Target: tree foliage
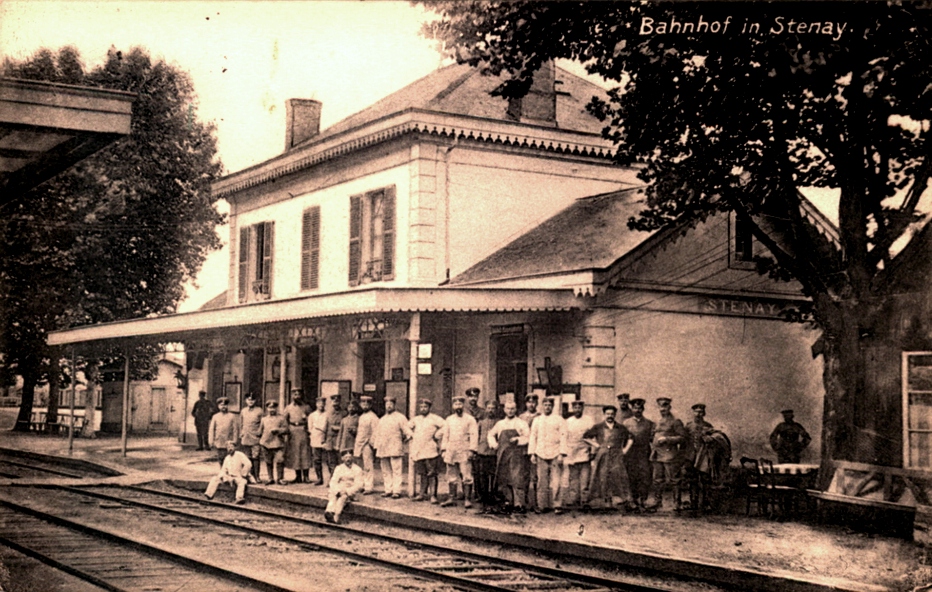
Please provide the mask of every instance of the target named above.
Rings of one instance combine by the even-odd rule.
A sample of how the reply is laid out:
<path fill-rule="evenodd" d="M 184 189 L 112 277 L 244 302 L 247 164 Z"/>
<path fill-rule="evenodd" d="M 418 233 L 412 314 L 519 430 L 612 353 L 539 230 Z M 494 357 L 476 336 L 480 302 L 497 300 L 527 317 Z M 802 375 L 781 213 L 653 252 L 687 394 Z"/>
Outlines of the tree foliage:
<path fill-rule="evenodd" d="M 214 228 L 225 220 L 215 207 L 210 187 L 223 168 L 217 158 L 214 126 L 196 120 L 196 97 L 190 77 L 177 67 L 160 60 L 153 61 L 145 50 L 136 47 L 126 54 L 111 48 L 103 64 L 87 71 L 76 49 L 69 46 L 53 52 L 44 48 L 23 62 L 4 61 L 2 75 L 134 92 L 131 135 L 83 160 L 51 180 L 18 197 L 6 208 L 0 221 L 0 349 L 5 367 L 23 376 L 27 386 L 43 378 L 51 354 L 45 344 L 48 331 L 75 326 L 172 312 L 184 294 L 184 283 L 194 279 L 209 252 L 221 244 Z M 21 421 L 27 403 L 25 395 Z"/>
<path fill-rule="evenodd" d="M 617 160 L 623 164 L 639 163 L 647 189 L 647 209 L 629 225 L 648 230 L 676 221 L 700 220 L 715 211 L 730 210 L 755 224 L 755 236 L 769 248 L 780 268 L 798 279 L 813 302 L 813 313 L 823 331 L 822 346 L 826 364 L 826 414 L 824 458 L 872 428 L 851 415 L 852 401 L 865 394 L 863 359 L 857 342 L 889 295 L 888 270 L 899 249 L 922 219 L 919 208 L 932 171 L 929 129 L 932 118 L 932 11 L 926 3 L 762 3 L 429 1 L 421 3 L 442 17 L 425 28 L 453 56 L 493 74 L 511 74 L 496 92 L 518 97 L 528 90 L 532 73 L 550 58 L 567 58 L 583 62 L 589 71 L 617 84 L 607 101 L 593 101 L 591 111 L 606 121 L 605 135 L 617 145 Z M 840 189 L 837 238 L 816 223 L 812 208 L 797 190 L 805 185 Z"/>

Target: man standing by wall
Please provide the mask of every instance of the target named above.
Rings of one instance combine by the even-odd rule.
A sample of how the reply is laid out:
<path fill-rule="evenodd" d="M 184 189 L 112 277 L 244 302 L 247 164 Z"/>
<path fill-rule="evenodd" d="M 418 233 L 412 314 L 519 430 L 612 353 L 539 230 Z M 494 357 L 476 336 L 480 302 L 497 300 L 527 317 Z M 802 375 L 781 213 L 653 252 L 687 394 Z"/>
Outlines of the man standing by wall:
<path fill-rule="evenodd" d="M 404 443 L 412 438 L 413 434 L 408 426 L 408 421 L 406 417 L 395 409 L 396 399 L 391 396 L 385 396 L 385 414 L 379 421 L 374 440 L 374 446 L 376 450 L 376 457 L 380 459 L 380 466 L 385 490 L 381 496 L 399 500 L 402 494 L 402 486 Z"/>
<path fill-rule="evenodd" d="M 473 474 L 476 486 L 477 497 L 482 506 L 482 513 L 487 513 L 493 511 L 497 504 L 494 488 L 494 476 L 496 460 L 495 451 L 488 445 L 488 436 L 498 419 L 496 400 L 488 400 L 485 406 L 485 417 L 477 422 L 478 442 L 474 459 L 470 466 L 473 470 Z"/>
<path fill-rule="evenodd" d="M 328 426 L 328 417 L 326 411 L 326 400 L 322 397 L 318 397 L 315 402 L 316 408 L 308 417 L 307 421 L 312 461 L 316 477 L 315 485 L 324 485 L 324 480 L 323 465 L 326 460 L 326 452 L 325 448 Z"/>
<path fill-rule="evenodd" d="M 252 466 L 252 474 L 255 480 L 259 481 L 260 461 L 260 447 L 261 425 L 263 414 L 262 408 L 256 405 L 256 395 L 251 392 L 246 395 L 246 407 L 240 411 L 240 424 L 241 444 L 244 451 L 250 459 Z"/>
<path fill-rule="evenodd" d="M 418 401 L 416 416 L 408 423 L 413 435 L 410 446 L 409 458 L 414 464 L 416 479 L 420 480 L 420 490 L 412 500 L 418 502 L 429 498 L 431 503 L 437 503 L 437 490 L 441 460 L 440 455 L 440 441 L 445 421 L 437 415 L 430 412 L 432 404 L 430 399 L 423 398 Z"/>
<path fill-rule="evenodd" d="M 517 406 L 512 400 L 504 404 L 505 418 L 497 422 L 490 432 L 488 438 L 489 447 L 497 451 L 496 481 L 499 491 L 505 496 L 507 505 L 516 513 L 521 514 L 526 512 L 526 495 L 528 476 L 527 446 L 530 435 L 530 429 L 526 422 L 517 416 Z"/>
<path fill-rule="evenodd" d="M 622 423 L 632 437 L 632 445 L 624 459 L 632 492 L 633 502 L 639 510 L 643 511 L 646 507 L 646 502 L 649 495 L 652 477 L 650 460 L 651 448 L 655 426 L 653 422 L 643 417 L 645 402 L 643 398 L 630 399 L 630 405 L 633 415 Z"/>
<path fill-rule="evenodd" d="M 531 426 L 528 452 L 537 480 L 535 513 L 549 512 L 555 506 L 560 507 L 559 489 L 561 478 L 562 466 L 560 458 L 560 446 L 566 435 L 566 421 L 559 415 L 553 413 L 554 401 L 553 397 L 545 397 L 542 403 L 542 414 L 536 418 Z"/>
<path fill-rule="evenodd" d="M 563 461 L 564 470 L 568 473 L 568 490 L 561 504 L 564 508 L 580 504 L 584 506 L 588 505 L 589 499 L 590 464 L 590 451 L 589 446 L 584 440 L 584 435 L 593 425 L 592 419 L 584 415 L 584 402 L 580 400 L 572 401 L 572 411 L 573 415 L 566 420 L 566 436 L 561 444 L 561 457 Z M 557 508 L 554 513 L 562 513 L 562 508 Z"/>
<path fill-rule="evenodd" d="M 344 416 L 339 395 L 336 395 L 330 398 L 330 409 L 327 413 L 327 421 L 325 441 L 324 445 L 326 462 L 328 467 L 329 474 L 332 476 L 334 470 L 340 463 L 340 448 L 338 443 L 342 421 Z"/>
<path fill-rule="evenodd" d="M 655 510 L 662 507 L 663 492 L 666 485 L 671 485 L 673 490 L 675 511 L 680 511 L 682 507 L 681 489 L 682 455 L 682 449 L 687 440 L 685 428 L 680 420 L 674 417 L 672 413 L 672 400 L 667 397 L 659 397 L 657 401 L 661 417 L 657 424 L 653 439 L 651 457 L 653 473 L 653 501 L 648 506 L 648 510 Z"/>
<path fill-rule="evenodd" d="M 789 463 L 796 464 L 800 462 L 802 452 L 807 448 L 811 441 L 811 437 L 802 425 L 794 421 L 794 410 L 786 409 L 781 412 L 783 416 L 783 422 L 777 425 L 770 437 L 770 445 L 777 454 L 779 463 Z"/>
<path fill-rule="evenodd" d="M 278 415 L 278 401 L 270 401 L 266 403 L 267 415 L 262 418 L 260 429 L 260 443 L 262 450 L 262 456 L 266 465 L 268 476 L 267 484 L 285 485 L 284 476 L 284 452 L 285 440 L 289 432 L 287 422 L 284 417 Z"/>
<path fill-rule="evenodd" d="M 448 482 L 449 496 L 440 506 L 448 507 L 456 504 L 458 483 L 462 483 L 464 495 L 464 507 L 470 508 L 473 483 L 473 474 L 474 465 L 473 460 L 478 449 L 478 440 L 479 436 L 478 423 L 474 416 L 465 413 L 465 399 L 461 395 L 452 399 L 452 407 L 453 413 L 447 417 L 442 433 L 441 448 Z"/>
<path fill-rule="evenodd" d="M 615 498 L 618 498 L 625 509 L 632 509 L 631 495 L 624 457 L 631 447 L 630 435 L 624 426 L 616 422 L 617 409 L 613 406 L 603 406 L 604 420 L 586 432 L 585 437 L 595 449 L 590 486 L 590 496 L 600 501 L 605 509 L 615 508 Z"/>
<path fill-rule="evenodd" d="M 303 392 L 299 389 L 292 389 L 292 401 L 283 411 L 289 427 L 289 437 L 285 454 L 285 466 L 295 471 L 295 482 L 300 483 L 308 481 L 308 474 L 311 462 L 310 455 L 310 446 L 308 432 L 308 413 L 303 401 Z"/>
<path fill-rule="evenodd" d="M 209 436 L 209 446 L 215 450 L 217 455 L 218 461 L 222 466 L 227 454 L 227 444 L 231 443 L 235 446 L 239 441 L 239 426 L 240 424 L 238 416 L 229 411 L 229 399 L 223 397 L 217 400 L 219 410 L 212 418 L 210 423 L 208 432 Z"/>
<path fill-rule="evenodd" d="M 364 395 L 359 398 L 360 414 L 354 448 L 354 456 L 361 459 L 363 474 L 363 495 L 373 493 L 374 485 L 375 451 L 372 443 L 379 423 L 379 418 L 372 409 L 372 396 Z"/>
<path fill-rule="evenodd" d="M 209 439 L 209 428 L 212 417 L 218 410 L 215 404 L 211 400 L 207 399 L 205 390 L 198 393 L 199 398 L 194 404 L 192 411 L 192 415 L 194 419 L 198 442 L 197 451 L 206 450 L 210 448 Z"/>
<path fill-rule="evenodd" d="M 533 428 L 534 420 L 540 416 L 538 409 L 539 396 L 532 393 L 525 396 L 525 404 L 526 410 L 519 417 L 527 423 L 530 428 Z M 527 487 L 526 497 L 529 508 L 537 511 L 537 472 L 534 467 L 529 467 L 528 488 Z M 529 455 L 529 461 L 533 458 Z"/>

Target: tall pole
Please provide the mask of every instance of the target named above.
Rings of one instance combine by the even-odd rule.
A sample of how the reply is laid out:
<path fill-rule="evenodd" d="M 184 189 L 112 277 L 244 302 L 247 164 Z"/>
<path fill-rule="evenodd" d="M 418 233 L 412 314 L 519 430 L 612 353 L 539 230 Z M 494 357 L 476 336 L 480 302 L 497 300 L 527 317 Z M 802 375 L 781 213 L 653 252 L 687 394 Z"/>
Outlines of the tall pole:
<path fill-rule="evenodd" d="M 286 383 L 287 375 L 286 377 L 287 362 L 286 358 L 287 354 L 287 350 L 284 337 L 282 337 L 280 344 L 280 354 L 279 358 L 280 366 L 279 397 L 279 408 L 284 409 L 286 402 Z"/>
<path fill-rule="evenodd" d="M 72 345 L 71 358 L 71 389 L 70 412 L 70 418 L 68 442 L 68 451 L 70 457 L 73 453 L 74 429 L 75 417 L 75 408 L 77 373 L 75 347 Z"/>
<path fill-rule="evenodd" d="M 122 421 L 122 456 L 127 457 L 127 436 L 129 412 L 129 383 L 130 361 L 130 355 L 128 349 L 125 354 L 123 390 Z"/>

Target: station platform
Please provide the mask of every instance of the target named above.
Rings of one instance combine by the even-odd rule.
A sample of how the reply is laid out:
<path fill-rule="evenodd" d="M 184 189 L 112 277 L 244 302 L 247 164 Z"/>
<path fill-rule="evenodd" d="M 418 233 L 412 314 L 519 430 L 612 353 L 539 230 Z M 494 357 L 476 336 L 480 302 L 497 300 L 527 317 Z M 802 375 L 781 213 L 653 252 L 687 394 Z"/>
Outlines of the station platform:
<path fill-rule="evenodd" d="M 932 580 L 932 568 L 927 565 L 925 549 L 902 539 L 855 532 L 841 527 L 740 515 L 692 515 L 665 508 L 654 514 L 633 515 L 611 512 L 568 512 L 564 514 L 488 515 L 459 506 L 447 508 L 403 498 L 396 500 L 371 495 L 358 497 L 343 516 L 349 524 L 355 515 L 448 534 L 478 538 L 504 544 L 518 544 L 545 551 L 559 545 L 561 550 L 581 557 L 600 559 L 631 567 L 672 574 L 745 590 L 853 591 L 924 590 Z M 99 479 L 106 483 L 137 484 L 162 479 L 193 489 L 202 489 L 219 468 L 215 454 L 178 441 L 176 437 L 130 437 L 124 457 L 120 438 L 76 438 L 69 452 L 67 436 L 0 431 L 0 447 L 89 462 L 121 472 L 121 476 Z M 296 502 L 324 510 L 328 488 L 309 484 L 291 484 L 284 486 L 248 486 L 247 497 Z M 231 492 L 223 491 L 216 499 L 232 499 Z M 375 490 L 381 491 L 378 475 Z M 286 480 L 294 474 L 286 469 Z"/>

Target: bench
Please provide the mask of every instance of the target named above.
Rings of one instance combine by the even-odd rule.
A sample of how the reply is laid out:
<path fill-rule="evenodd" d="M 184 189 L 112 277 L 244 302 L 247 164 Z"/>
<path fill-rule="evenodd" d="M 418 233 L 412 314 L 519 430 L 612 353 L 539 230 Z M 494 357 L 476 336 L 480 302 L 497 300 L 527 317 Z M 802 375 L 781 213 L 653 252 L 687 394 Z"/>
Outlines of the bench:
<path fill-rule="evenodd" d="M 827 491 L 807 490 L 807 496 L 818 504 L 818 520 L 845 523 L 860 530 L 878 531 L 911 538 L 918 505 L 929 504 L 929 493 L 932 489 L 932 472 L 846 461 L 834 461 L 832 479 Z"/>

